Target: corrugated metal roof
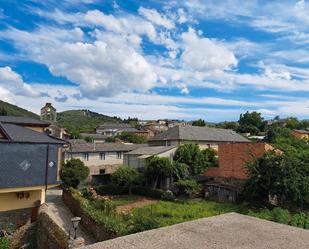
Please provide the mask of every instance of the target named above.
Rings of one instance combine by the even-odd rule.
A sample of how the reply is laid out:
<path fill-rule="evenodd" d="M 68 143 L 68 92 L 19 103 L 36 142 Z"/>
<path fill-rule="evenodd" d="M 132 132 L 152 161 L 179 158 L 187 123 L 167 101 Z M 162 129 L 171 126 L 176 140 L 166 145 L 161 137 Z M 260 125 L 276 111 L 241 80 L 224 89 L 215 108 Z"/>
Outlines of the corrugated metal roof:
<path fill-rule="evenodd" d="M 41 143 L 60 144 L 64 144 L 67 143 L 63 140 L 51 137 L 44 133 L 39 132 L 32 130 L 31 129 L 22 127 L 15 124 L 3 123 L 0 122 L 0 126 L 5 135 L 8 136 L 8 141 L 16 142 L 20 142 Z"/>
<path fill-rule="evenodd" d="M 170 150 L 175 148 L 177 146 L 146 146 L 144 147 L 138 148 L 132 151 L 127 153 L 127 154 L 134 155 L 154 155 L 162 153 Z"/>
<path fill-rule="evenodd" d="M 150 141 L 173 140 L 178 140 L 197 141 L 232 142 L 248 142 L 249 140 L 238 134 L 233 130 L 213 128 L 206 127 L 190 126 L 176 126 L 171 128 L 165 132 L 161 133 L 154 137 L 150 139 Z"/>

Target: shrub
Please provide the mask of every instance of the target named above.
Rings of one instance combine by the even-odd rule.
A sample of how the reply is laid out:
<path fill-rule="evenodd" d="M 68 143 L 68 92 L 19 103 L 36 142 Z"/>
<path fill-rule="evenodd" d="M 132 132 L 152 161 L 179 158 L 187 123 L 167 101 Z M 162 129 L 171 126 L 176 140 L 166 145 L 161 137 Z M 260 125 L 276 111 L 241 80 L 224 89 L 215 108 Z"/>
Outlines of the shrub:
<path fill-rule="evenodd" d="M 161 199 L 165 191 L 160 189 L 154 189 L 146 187 L 138 186 L 137 186 L 133 188 L 132 191 L 135 194 L 145 196 L 156 199 Z"/>
<path fill-rule="evenodd" d="M 8 249 L 9 247 L 9 239 L 7 238 L 0 238 L 0 249 Z"/>
<path fill-rule="evenodd" d="M 134 168 L 128 166 L 124 166 L 116 170 L 111 176 L 111 180 L 114 184 L 119 186 L 126 187 L 129 189 L 129 193 L 130 195 L 132 191 L 131 191 L 133 184 L 134 184 L 138 181 L 139 177 L 139 175 L 138 171 Z"/>
<path fill-rule="evenodd" d="M 301 212 L 302 213 L 298 213 L 293 216 L 291 220 L 291 225 L 294 226 L 302 228 L 305 228 L 305 225 L 307 217 L 305 213 Z"/>
<path fill-rule="evenodd" d="M 85 166 L 83 162 L 81 160 L 77 159 L 71 159 L 64 163 L 61 174 L 62 183 L 63 187 L 68 188 L 70 187 L 77 188 L 80 182 L 88 177 L 89 173 L 89 168 Z"/>
<path fill-rule="evenodd" d="M 133 215 L 133 226 L 131 232 L 134 233 L 135 233 L 147 230 L 158 228 L 160 227 L 159 223 L 154 219 L 153 218 L 148 216 L 142 215 L 139 213 L 135 214 L 137 215 Z"/>
<path fill-rule="evenodd" d="M 272 210 L 272 218 L 273 216 L 272 220 L 279 223 L 285 224 L 289 224 L 290 218 L 290 214 L 288 210 L 280 208 L 277 207 Z"/>
<path fill-rule="evenodd" d="M 191 198 L 193 198 L 199 194 L 202 189 L 200 184 L 193 180 L 180 180 L 174 185 L 176 186 L 178 190 L 178 194 L 183 195 L 185 195 Z"/>
<path fill-rule="evenodd" d="M 171 201 L 175 200 L 175 197 L 172 191 L 168 190 L 166 191 L 162 194 L 161 199 L 167 201 Z"/>
<path fill-rule="evenodd" d="M 94 186 L 94 188 L 99 195 L 121 195 L 128 194 L 128 188 L 112 184 L 107 184 L 109 185 L 100 185 Z"/>

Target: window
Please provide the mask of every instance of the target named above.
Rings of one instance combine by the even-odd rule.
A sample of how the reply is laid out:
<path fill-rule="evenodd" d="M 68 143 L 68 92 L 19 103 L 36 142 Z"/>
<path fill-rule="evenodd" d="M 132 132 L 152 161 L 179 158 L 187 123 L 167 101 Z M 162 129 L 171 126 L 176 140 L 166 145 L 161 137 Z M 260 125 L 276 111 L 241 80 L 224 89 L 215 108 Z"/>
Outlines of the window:
<path fill-rule="evenodd" d="M 106 170 L 104 169 L 100 169 L 99 172 L 100 175 L 104 175 L 106 172 Z"/>
<path fill-rule="evenodd" d="M 89 160 L 89 153 L 83 153 L 83 159 L 87 161 Z"/>
<path fill-rule="evenodd" d="M 117 159 L 122 159 L 122 152 L 117 152 Z"/>
<path fill-rule="evenodd" d="M 105 160 L 105 153 L 100 153 L 100 158 L 101 160 Z"/>

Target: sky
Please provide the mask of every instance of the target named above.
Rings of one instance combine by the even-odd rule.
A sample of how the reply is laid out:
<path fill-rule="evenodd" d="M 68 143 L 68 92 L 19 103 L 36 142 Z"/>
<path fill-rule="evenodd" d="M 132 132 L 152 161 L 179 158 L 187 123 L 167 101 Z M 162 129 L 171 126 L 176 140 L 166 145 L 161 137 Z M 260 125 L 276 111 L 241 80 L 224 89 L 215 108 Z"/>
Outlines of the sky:
<path fill-rule="evenodd" d="M 278 115 L 282 117 L 296 116 L 301 119 L 309 119 L 309 0 L 248 1 L 238 0 L 172 0 L 168 1 L 154 0 L 143 1 L 131 0 L 64 0 L 60 1 L 46 0 L 0 0 L 0 99 L 38 113 L 45 102 L 51 102 L 60 111 L 71 109 L 87 109 L 108 115 L 125 118 L 129 116 L 144 119 L 157 119 L 162 118 L 192 120 L 200 118 L 210 122 L 217 122 L 227 120 L 238 120 L 240 113 L 247 111 L 260 111 L 266 120 Z"/>

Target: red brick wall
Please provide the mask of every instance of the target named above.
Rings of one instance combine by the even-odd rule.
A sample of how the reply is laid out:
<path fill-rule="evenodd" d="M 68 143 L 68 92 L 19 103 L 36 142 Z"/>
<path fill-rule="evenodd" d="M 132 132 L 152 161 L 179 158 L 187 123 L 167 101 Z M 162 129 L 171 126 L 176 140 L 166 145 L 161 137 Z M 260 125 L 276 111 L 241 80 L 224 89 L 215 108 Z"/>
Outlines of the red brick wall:
<path fill-rule="evenodd" d="M 252 156 L 259 157 L 263 155 L 267 150 L 272 149 L 270 145 L 263 143 L 235 143 L 231 144 L 219 144 L 218 151 L 219 163 L 219 167 L 213 168 L 209 168 L 204 174 L 205 176 L 218 177 L 229 178 L 242 179 L 246 179 L 248 178 L 246 169 L 245 164 L 253 158 Z"/>

